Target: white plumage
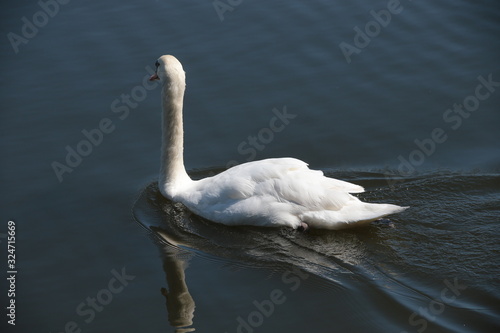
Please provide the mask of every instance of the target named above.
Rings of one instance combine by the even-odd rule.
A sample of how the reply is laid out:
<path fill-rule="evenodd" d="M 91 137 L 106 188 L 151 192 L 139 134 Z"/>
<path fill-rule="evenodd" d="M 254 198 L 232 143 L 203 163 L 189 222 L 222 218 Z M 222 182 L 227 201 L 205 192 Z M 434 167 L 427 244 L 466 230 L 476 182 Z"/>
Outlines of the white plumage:
<path fill-rule="evenodd" d="M 162 194 L 171 200 L 182 203 L 194 213 L 212 221 L 228 225 L 287 226 L 293 228 L 306 227 L 330 229 L 339 229 L 366 224 L 387 215 L 403 211 L 407 207 L 402 207 L 390 204 L 374 204 L 362 202 L 350 193 L 360 193 L 364 191 L 363 187 L 347 182 L 325 177 L 321 171 L 310 170 L 305 162 L 292 158 L 269 159 L 251 162 L 233 167 L 215 176 L 195 181 L 191 180 L 185 171 L 183 160 L 182 106 L 185 87 L 185 74 L 179 61 L 173 56 L 167 55 L 159 58 L 156 64 L 157 70 L 150 80 L 158 79 L 163 82 L 163 129 L 162 164 L 159 180 L 159 187 Z"/>

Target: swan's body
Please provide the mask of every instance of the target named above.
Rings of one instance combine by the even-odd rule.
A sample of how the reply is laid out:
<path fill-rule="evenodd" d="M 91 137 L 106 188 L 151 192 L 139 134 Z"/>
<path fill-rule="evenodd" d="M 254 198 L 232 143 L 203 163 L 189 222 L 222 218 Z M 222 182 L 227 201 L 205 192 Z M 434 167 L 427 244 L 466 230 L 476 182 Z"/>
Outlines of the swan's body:
<path fill-rule="evenodd" d="M 179 61 L 174 56 L 166 55 L 159 58 L 156 64 L 156 72 L 149 80 L 159 79 L 163 84 L 162 98 L 163 110 L 163 121 L 162 164 L 159 180 L 159 188 L 164 197 L 185 205 L 190 211 L 211 221 L 228 225 L 283 226 L 288 226 L 293 228 L 306 227 L 330 229 L 339 229 L 366 224 L 387 215 L 403 211 L 405 207 L 388 204 L 377 204 L 365 203 L 350 194 L 364 192 L 363 188 L 357 185 L 327 177 L 320 171 L 310 170 L 305 162 L 292 158 L 268 159 L 246 163 L 231 168 L 215 176 L 199 180 L 191 180 L 187 174 L 183 162 L 183 138 L 182 109 L 185 86 L 185 74 Z"/>

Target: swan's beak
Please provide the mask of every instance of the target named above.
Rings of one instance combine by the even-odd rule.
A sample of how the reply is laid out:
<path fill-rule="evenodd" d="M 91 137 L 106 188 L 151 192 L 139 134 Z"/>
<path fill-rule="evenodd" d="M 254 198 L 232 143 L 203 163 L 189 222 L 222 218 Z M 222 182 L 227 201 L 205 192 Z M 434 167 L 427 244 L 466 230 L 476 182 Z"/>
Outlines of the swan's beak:
<path fill-rule="evenodd" d="M 159 80 L 159 78 L 157 74 L 155 72 L 149 79 L 149 81 Z"/>

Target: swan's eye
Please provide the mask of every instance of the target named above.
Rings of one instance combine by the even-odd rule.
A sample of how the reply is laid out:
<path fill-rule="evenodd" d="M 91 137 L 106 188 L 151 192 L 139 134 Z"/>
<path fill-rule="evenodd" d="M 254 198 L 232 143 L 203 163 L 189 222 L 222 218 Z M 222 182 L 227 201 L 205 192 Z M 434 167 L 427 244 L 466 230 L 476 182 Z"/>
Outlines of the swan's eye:
<path fill-rule="evenodd" d="M 157 60 L 155 63 L 156 68 L 157 67 L 161 66 L 160 65 L 160 64 Z"/>

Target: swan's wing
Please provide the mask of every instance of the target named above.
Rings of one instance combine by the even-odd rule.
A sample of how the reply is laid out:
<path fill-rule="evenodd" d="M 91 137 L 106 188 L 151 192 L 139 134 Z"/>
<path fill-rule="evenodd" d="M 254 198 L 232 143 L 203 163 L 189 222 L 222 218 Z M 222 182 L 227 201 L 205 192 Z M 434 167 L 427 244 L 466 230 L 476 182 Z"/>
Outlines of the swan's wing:
<path fill-rule="evenodd" d="M 363 187 L 331 178 L 325 177 L 321 171 L 310 170 L 305 162 L 291 158 L 280 158 L 251 162 L 236 166 L 218 175 L 195 182 L 192 189 L 180 200 L 191 210 L 199 215 L 216 222 L 232 225 L 241 224 L 264 225 L 287 225 L 297 229 L 301 222 L 300 215 L 306 212 L 326 210 L 339 211 L 352 200 L 360 201 L 348 193 L 363 192 Z"/>
<path fill-rule="evenodd" d="M 333 178 L 325 177 L 322 171 L 309 169 L 308 164 L 300 160 L 293 158 L 274 158 L 251 162 L 236 166 L 226 171 L 227 175 L 236 179 L 237 177 L 250 178 L 258 183 L 263 180 L 281 178 L 284 182 L 287 175 L 298 176 L 301 181 L 315 180 L 321 182 L 320 186 L 350 193 L 363 193 L 365 189 L 361 186 Z M 290 181 L 287 178 L 286 182 Z"/>
<path fill-rule="evenodd" d="M 324 177 L 324 181 L 325 181 L 328 187 L 336 189 L 340 191 L 344 191 L 350 193 L 361 193 L 365 191 L 363 187 L 352 183 L 332 178 L 326 177 Z"/>

